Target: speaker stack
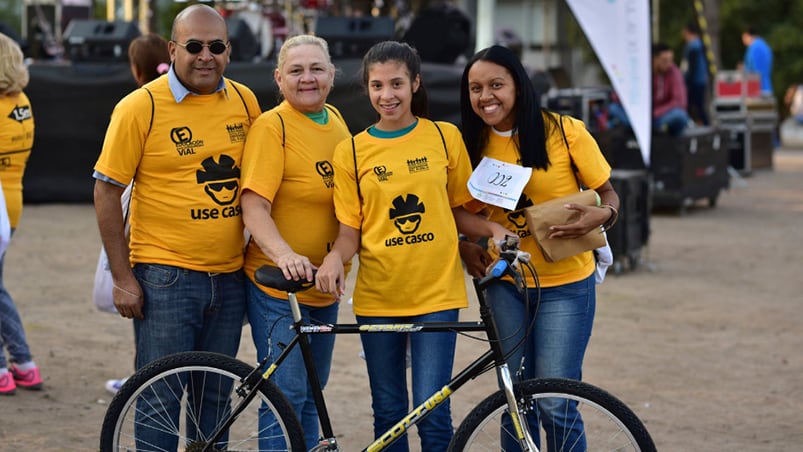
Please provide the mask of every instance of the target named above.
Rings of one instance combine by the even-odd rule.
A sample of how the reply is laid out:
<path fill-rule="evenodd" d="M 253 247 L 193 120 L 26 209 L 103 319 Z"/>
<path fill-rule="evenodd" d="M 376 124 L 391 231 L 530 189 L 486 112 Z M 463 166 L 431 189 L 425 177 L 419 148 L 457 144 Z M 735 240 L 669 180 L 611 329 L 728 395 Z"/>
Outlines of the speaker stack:
<path fill-rule="evenodd" d="M 395 25 L 392 17 L 360 17 L 356 18 L 344 17 L 321 17 L 316 20 L 315 34 L 328 42 L 332 58 L 361 58 L 371 46 L 378 42 L 395 39 Z"/>
<path fill-rule="evenodd" d="M 71 21 L 64 33 L 65 56 L 75 62 L 101 62 L 128 61 L 128 47 L 131 41 L 141 34 L 139 28 L 134 22 L 118 21 L 113 22 L 89 19 L 83 20 L 76 19 Z"/>

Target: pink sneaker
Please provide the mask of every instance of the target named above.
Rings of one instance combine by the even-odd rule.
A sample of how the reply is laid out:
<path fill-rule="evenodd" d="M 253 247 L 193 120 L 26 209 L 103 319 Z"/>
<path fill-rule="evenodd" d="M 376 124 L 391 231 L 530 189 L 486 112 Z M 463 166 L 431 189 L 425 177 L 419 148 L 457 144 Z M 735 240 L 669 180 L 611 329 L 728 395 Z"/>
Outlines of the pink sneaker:
<path fill-rule="evenodd" d="M 0 395 L 11 395 L 15 394 L 16 390 L 16 385 L 13 378 L 11 372 L 5 372 L 0 378 Z"/>
<path fill-rule="evenodd" d="M 17 386 L 27 389 L 34 390 L 42 389 L 43 381 L 40 374 L 39 368 L 35 367 L 24 372 L 20 370 L 12 363 L 9 373 L 13 374 L 13 378 Z"/>

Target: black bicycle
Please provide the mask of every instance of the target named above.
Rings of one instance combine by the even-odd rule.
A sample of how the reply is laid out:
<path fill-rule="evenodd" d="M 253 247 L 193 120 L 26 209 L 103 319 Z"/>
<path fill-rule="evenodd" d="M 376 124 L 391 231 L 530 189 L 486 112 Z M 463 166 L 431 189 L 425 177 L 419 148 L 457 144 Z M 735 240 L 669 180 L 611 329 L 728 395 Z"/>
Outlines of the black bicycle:
<path fill-rule="evenodd" d="M 417 333 L 455 331 L 460 333 L 483 332 L 488 349 L 469 365 L 455 374 L 450 382 L 363 450 L 380 451 L 399 438 L 466 383 L 495 368 L 501 388 L 479 403 L 466 417 L 457 429 L 450 445 L 452 451 L 510 450 L 508 444 L 522 451 L 573 451 L 578 450 L 655 452 L 655 446 L 647 430 L 633 411 L 610 393 L 584 382 L 564 379 L 538 379 L 515 383 L 499 341 L 499 335 L 482 289 L 499 278 L 511 276 L 519 282 L 523 266 L 528 266 L 529 255 L 518 250 L 518 238 L 512 238 L 501 246 L 500 257 L 487 277 L 472 281 L 478 297 L 481 321 L 374 325 L 338 324 L 315 325 L 303 323 L 295 293 L 311 287 L 311 283 L 286 280 L 278 267 L 262 267 L 255 273 L 258 283 L 288 292 L 297 335 L 271 364 L 267 357 L 255 368 L 235 358 L 207 352 L 183 352 L 157 360 L 138 371 L 128 379 L 111 402 L 104 419 L 100 441 L 101 451 L 153 450 L 146 440 L 152 432 L 170 436 L 175 441 L 177 450 L 196 451 L 236 450 L 257 452 L 269 429 L 260 430 L 260 416 L 269 416 L 275 431 L 281 431 L 281 438 L 270 438 L 272 443 L 279 441 L 283 446 L 277 450 L 304 451 L 306 447 L 301 425 L 290 404 L 270 378 L 289 353 L 298 346 L 301 350 L 317 406 L 322 436 L 314 451 L 340 451 L 330 420 L 306 336 L 317 334 L 351 334 L 395 331 Z M 543 428 L 530 429 L 529 425 L 538 425 L 539 407 L 556 403 L 569 404 L 577 408 L 575 417 L 561 420 L 561 428 L 579 431 L 580 440 L 567 444 L 555 438 L 568 437 L 561 431 L 547 431 Z"/>

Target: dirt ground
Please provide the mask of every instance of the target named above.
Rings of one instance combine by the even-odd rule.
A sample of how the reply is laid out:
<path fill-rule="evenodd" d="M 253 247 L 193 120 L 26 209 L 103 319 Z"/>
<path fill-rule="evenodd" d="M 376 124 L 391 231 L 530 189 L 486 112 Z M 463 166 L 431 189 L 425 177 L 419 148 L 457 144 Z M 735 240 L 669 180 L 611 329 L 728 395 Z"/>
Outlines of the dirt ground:
<path fill-rule="evenodd" d="M 803 250 L 800 246 L 803 221 L 803 151 L 780 150 L 775 153 L 774 168 L 754 171 L 749 177 L 734 181 L 713 210 L 700 203 L 683 214 L 652 213 L 650 237 L 637 270 L 611 275 L 599 289 L 597 318 L 585 367 L 585 380 L 609 390 L 631 406 L 647 425 L 660 451 L 742 450 L 747 451 L 799 450 L 803 441 L 803 281 Z M 35 359 L 43 371 L 45 389 L 36 392 L 19 390 L 15 396 L 0 398 L 0 450 L 33 450 L 64 451 L 95 450 L 102 418 L 111 397 L 102 386 L 107 379 L 125 376 L 132 368 L 132 329 L 128 321 L 95 310 L 91 302 L 93 274 L 100 245 L 92 205 L 26 205 L 20 226 L 7 254 L 4 279 L 21 312 Z M 371 418 L 366 375 L 356 336 L 340 336 L 336 346 L 333 370 L 327 394 L 343 450 L 359 450 L 371 437 Z M 452 399 L 456 425 L 473 405 L 494 389 L 493 380 L 481 379 L 460 390 Z M 459 339 L 458 366 L 473 358 L 472 341 Z M 240 357 L 248 362 L 254 361 L 249 331 L 245 329 Z M 341 322 L 354 321 L 349 307 L 342 306 Z M 463 318 L 476 318 L 475 309 L 465 310 Z"/>

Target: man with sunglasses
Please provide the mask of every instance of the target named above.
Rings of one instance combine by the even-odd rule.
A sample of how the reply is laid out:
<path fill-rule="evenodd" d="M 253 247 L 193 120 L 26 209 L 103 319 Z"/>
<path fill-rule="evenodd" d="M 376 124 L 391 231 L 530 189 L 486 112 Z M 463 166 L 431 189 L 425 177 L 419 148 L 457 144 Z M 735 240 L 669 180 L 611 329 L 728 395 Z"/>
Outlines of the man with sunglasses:
<path fill-rule="evenodd" d="M 195 4 L 184 9 L 175 17 L 169 49 L 171 64 L 169 72 L 131 93 L 118 103 L 112 114 L 101 153 L 95 167 L 95 205 L 101 238 L 108 255 L 114 282 L 114 301 L 119 314 L 134 321 L 137 370 L 156 359 L 177 352 L 195 350 L 211 351 L 234 356 L 238 351 L 245 308 L 244 276 L 242 271 L 244 239 L 239 194 L 241 157 L 248 129 L 261 112 L 258 101 L 250 88 L 222 77 L 231 52 L 225 20 L 210 6 Z M 137 443 L 162 450 L 176 450 L 178 438 L 160 430 L 154 419 L 168 419 L 176 425 L 180 424 L 178 407 L 145 402 L 138 406 Z M 200 419 L 200 436 L 207 436 L 214 426 L 202 416 L 219 412 L 227 401 L 207 394 L 201 407 L 186 415 Z M 125 185 L 135 181 L 130 207 L 130 240 L 125 239 L 120 197 Z M 181 393 L 181 387 L 168 389 Z"/>

